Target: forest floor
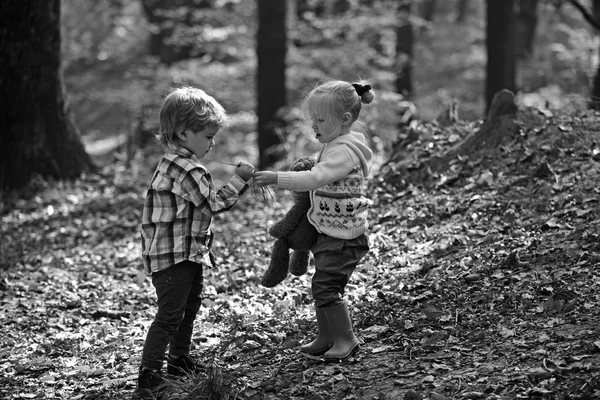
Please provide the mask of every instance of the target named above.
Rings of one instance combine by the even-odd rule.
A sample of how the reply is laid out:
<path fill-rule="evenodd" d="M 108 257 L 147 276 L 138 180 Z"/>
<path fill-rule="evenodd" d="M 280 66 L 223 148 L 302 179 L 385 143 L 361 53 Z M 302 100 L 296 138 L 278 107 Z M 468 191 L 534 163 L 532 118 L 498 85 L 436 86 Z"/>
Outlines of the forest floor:
<path fill-rule="evenodd" d="M 565 29 L 547 29 L 539 36 L 537 57 L 520 63 L 520 85 L 535 88 L 553 82 L 551 100 L 531 94 L 519 104 L 547 104 L 571 112 L 568 116 L 537 109 L 520 115 L 521 133 L 494 148 L 455 159 L 446 173 L 423 175 L 421 165 L 451 148 L 477 129 L 480 122 L 460 122 L 443 127 L 423 121 L 397 139 L 398 95 L 394 93 L 393 60 L 373 52 L 372 38 L 381 38 L 384 49 L 391 47 L 397 20 L 384 8 L 382 18 L 344 19 L 301 34 L 305 44 L 289 51 L 290 104 L 297 104 L 302 92 L 326 77 L 353 80 L 358 74 L 372 79 L 377 88 L 377 105 L 361 114 L 377 133 L 377 167 L 368 181 L 373 201 L 370 235 L 372 248 L 352 278 L 346 294 L 362 346 L 354 358 L 337 365 L 298 353 L 297 346 L 315 336 L 315 322 L 309 289 L 312 266 L 304 277 L 290 277 L 271 290 L 260 286 L 260 278 L 267 267 L 273 240 L 266 231 L 292 204 L 288 192 L 252 190 L 230 212 L 215 218 L 215 250 L 220 268 L 207 271 L 203 305 L 197 319 L 192 354 L 209 366 L 205 373 L 171 382 L 170 399 L 357 399 L 600 399 L 600 114 L 578 112 L 587 96 L 567 95 L 566 90 L 585 93 L 589 81 L 574 61 L 588 53 L 579 49 L 558 54 L 553 33 L 563 35 Z M 225 64 L 189 60 L 171 67 L 142 65 L 143 42 L 136 45 L 117 70 L 102 62 L 65 77 L 77 124 L 91 153 L 103 167 L 73 183 L 35 181 L 25 190 L 0 199 L 0 399 L 132 399 L 144 338 L 156 310 L 154 289 L 140 267 L 139 223 L 146 185 L 160 154 L 154 147 L 132 154 L 101 150 L 122 144 L 130 134 L 143 105 L 156 105 L 168 87 L 184 81 L 198 84 L 221 101 L 234 119 L 206 164 L 217 179 L 224 180 L 233 170 L 214 160 L 256 160 L 255 76 L 253 52 L 244 33 L 239 63 Z M 478 119 L 482 112 L 485 57 L 482 18 L 463 25 L 440 18 L 419 36 L 415 74 L 419 119 L 431 122 L 456 97 L 466 120 Z M 288 152 L 292 158 L 315 149 L 300 134 Z M 554 19 L 539 19 L 554 28 L 559 26 Z M 553 51 L 541 45 L 547 40 Z"/>
<path fill-rule="evenodd" d="M 398 165 L 418 164 L 444 152 L 478 127 L 478 122 L 420 126 L 418 137 L 408 135 L 381 164 L 369 181 L 373 202 L 371 235 L 372 249 L 353 277 L 346 294 L 362 346 L 356 356 L 341 364 L 325 364 L 321 359 L 300 354 L 296 347 L 316 334 L 312 300 L 308 292 L 310 275 L 291 277 L 271 290 L 260 286 L 260 278 L 267 267 L 272 240 L 266 229 L 285 213 L 291 202 L 289 193 L 252 191 L 230 212 L 215 219 L 217 269 L 207 271 L 204 301 L 197 320 L 192 354 L 210 366 L 204 373 L 171 382 L 171 399 L 595 399 L 600 398 L 600 167 L 600 115 L 592 113 L 561 115 L 535 110 L 522 114 L 520 135 L 492 149 L 457 159 L 446 174 L 432 175 L 418 184 L 410 184 L 409 172 L 400 175 Z M 138 229 L 145 186 L 160 153 L 153 151 L 138 156 L 132 166 L 122 159 L 73 183 L 37 183 L 36 192 L 7 198 L 1 224 L 0 339 L 0 397 L 4 399 L 132 399 L 145 334 L 156 308 L 152 284 L 140 269 Z"/>

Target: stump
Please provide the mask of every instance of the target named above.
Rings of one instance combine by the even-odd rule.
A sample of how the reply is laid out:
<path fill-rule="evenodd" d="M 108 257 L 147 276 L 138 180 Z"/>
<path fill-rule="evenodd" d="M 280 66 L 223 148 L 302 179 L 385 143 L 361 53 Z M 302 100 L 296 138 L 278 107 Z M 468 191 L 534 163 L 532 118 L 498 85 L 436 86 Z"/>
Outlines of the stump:
<path fill-rule="evenodd" d="M 515 120 L 517 109 L 514 95 L 510 90 L 503 89 L 494 96 L 487 118 L 482 124 L 479 129 L 465 138 L 441 157 L 431 160 L 428 165 L 432 172 L 438 172 L 447 169 L 449 162 L 458 156 L 467 155 L 471 155 L 485 148 L 495 148 L 503 139 L 516 135 L 519 131 L 519 127 Z"/>

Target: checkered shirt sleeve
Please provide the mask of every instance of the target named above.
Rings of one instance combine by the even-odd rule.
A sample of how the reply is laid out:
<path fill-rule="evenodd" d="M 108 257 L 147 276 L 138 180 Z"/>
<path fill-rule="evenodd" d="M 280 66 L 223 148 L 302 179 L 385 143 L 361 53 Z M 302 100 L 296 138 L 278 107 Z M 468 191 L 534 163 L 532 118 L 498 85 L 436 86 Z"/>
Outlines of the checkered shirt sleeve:
<path fill-rule="evenodd" d="M 211 224 L 213 215 L 229 210 L 237 201 L 247 188 L 246 182 L 236 174 L 221 189 L 217 190 L 209 173 L 193 154 L 184 150 L 166 154 L 159 163 L 149 186 L 145 200 L 142 216 L 142 256 L 145 270 L 148 275 L 155 273 L 186 260 L 202 263 L 210 251 L 212 240 Z"/>

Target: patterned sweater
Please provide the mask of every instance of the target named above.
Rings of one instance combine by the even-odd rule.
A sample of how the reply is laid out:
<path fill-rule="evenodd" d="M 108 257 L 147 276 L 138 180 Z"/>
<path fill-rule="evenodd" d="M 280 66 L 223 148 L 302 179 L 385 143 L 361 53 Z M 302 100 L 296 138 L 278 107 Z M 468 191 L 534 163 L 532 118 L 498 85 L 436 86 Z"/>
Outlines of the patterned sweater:
<path fill-rule="evenodd" d="M 310 191 L 311 207 L 308 213 L 308 218 L 311 224 L 321 233 L 341 239 L 353 239 L 364 233 L 368 228 L 368 211 L 371 201 L 365 197 L 364 184 L 364 178 L 369 174 L 372 152 L 366 144 L 365 136 L 357 132 L 351 132 L 344 135 L 339 136 L 323 147 L 318 156 L 316 165 L 309 171 L 289 171 L 276 173 L 278 177 L 277 188 L 297 191 Z"/>

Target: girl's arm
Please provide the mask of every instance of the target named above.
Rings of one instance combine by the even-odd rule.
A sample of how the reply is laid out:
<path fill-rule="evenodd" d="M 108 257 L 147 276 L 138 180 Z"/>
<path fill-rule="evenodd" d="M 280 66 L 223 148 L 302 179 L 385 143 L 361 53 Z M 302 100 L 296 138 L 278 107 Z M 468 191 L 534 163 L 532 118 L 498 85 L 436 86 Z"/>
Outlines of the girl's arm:
<path fill-rule="evenodd" d="M 328 152 L 324 152 L 320 161 L 309 171 L 293 171 L 277 172 L 277 185 L 279 189 L 286 189 L 296 191 L 307 191 L 314 190 L 347 176 L 350 172 L 360 161 L 356 155 L 346 146 L 336 146 Z"/>

